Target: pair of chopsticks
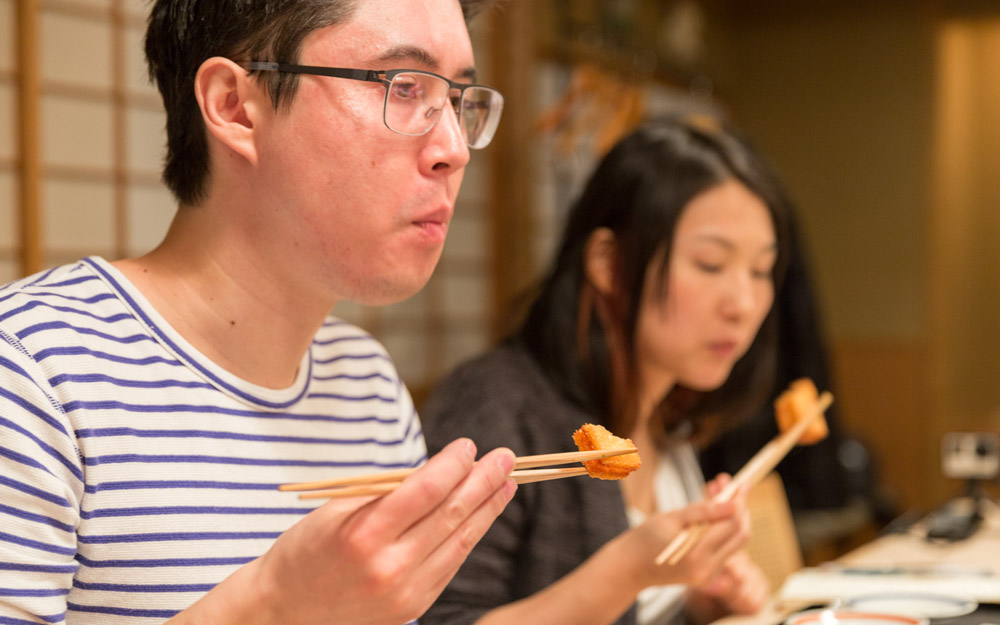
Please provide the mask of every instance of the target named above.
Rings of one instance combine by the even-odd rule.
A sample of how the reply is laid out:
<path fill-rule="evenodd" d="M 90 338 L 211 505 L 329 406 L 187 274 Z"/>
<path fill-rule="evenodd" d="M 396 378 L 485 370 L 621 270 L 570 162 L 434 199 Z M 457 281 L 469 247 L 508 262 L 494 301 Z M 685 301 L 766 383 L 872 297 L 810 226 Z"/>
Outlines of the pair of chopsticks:
<path fill-rule="evenodd" d="M 832 403 L 834 397 L 828 392 L 822 392 L 819 397 L 812 413 L 801 419 L 785 432 L 779 434 L 760 449 L 740 470 L 720 493 L 713 499 L 718 502 L 729 501 L 743 485 L 753 486 L 762 480 L 788 453 L 797 443 L 811 423 L 821 416 Z M 706 523 L 701 523 L 682 530 L 655 559 L 657 566 L 666 562 L 671 565 L 676 565 L 698 541 L 711 525 Z"/>
<path fill-rule="evenodd" d="M 392 471 L 320 481 L 279 485 L 279 491 L 300 491 L 299 499 L 356 497 L 360 496 L 383 495 L 393 491 L 401 485 L 403 480 L 417 469 L 401 469 Z M 523 456 L 517 458 L 511 476 L 518 484 L 522 484 L 576 476 L 587 474 L 586 466 L 542 469 L 536 468 L 602 459 L 637 452 L 635 448 L 599 450 Z"/>

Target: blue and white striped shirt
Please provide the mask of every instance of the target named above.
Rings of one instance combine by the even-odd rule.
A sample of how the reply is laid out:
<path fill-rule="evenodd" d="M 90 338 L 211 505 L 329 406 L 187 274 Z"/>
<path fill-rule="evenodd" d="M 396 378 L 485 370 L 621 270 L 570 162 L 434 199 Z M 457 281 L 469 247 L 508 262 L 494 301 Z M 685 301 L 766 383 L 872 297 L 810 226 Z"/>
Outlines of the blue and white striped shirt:
<path fill-rule="evenodd" d="M 115 625 L 162 622 L 184 609 L 239 567 L 265 552 L 277 536 L 317 505 L 276 490 L 278 484 L 422 464 L 427 457 L 422 432 L 410 397 L 383 347 L 363 330 L 331 317 L 317 333 L 292 387 L 276 391 L 250 384 L 223 370 L 195 350 L 160 317 L 122 274 L 101 258 L 90 258 L 0 287 L 0 625 L 38 622 Z"/>

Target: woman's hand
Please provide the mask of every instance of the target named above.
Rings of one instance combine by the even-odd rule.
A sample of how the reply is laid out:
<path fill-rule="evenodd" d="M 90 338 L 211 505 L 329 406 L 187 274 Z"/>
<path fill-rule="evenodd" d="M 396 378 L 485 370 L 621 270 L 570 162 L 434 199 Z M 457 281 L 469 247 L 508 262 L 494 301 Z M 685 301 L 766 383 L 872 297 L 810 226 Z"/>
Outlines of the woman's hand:
<path fill-rule="evenodd" d="M 722 570 L 712 579 L 700 586 L 691 588 L 688 594 L 686 606 L 689 616 L 694 622 L 706 623 L 730 614 L 754 614 L 763 608 L 770 595 L 770 588 L 766 577 L 761 569 L 752 562 L 745 551 L 740 551 L 727 560 Z"/>
<path fill-rule="evenodd" d="M 700 501 L 681 509 L 651 516 L 641 525 L 624 533 L 615 540 L 617 555 L 626 562 L 631 562 L 630 573 L 638 590 L 653 585 L 680 584 L 700 586 L 714 579 L 722 570 L 728 559 L 743 548 L 749 536 L 749 517 L 746 511 L 745 492 L 741 491 L 729 502 Z M 675 565 L 658 565 L 654 562 L 656 555 L 684 529 L 708 522 L 711 526 L 684 557 Z M 717 493 L 728 481 L 728 476 L 723 476 L 709 485 L 709 493 Z"/>
<path fill-rule="evenodd" d="M 762 609 L 769 597 L 770 590 L 766 575 L 751 561 L 744 548 L 750 529 L 749 513 L 745 504 L 746 488 L 734 500 L 740 504 L 738 515 L 743 533 L 738 544 L 731 544 L 737 548 L 725 558 L 716 573 L 706 578 L 700 583 L 691 583 L 686 603 L 686 609 L 691 620 L 697 623 L 707 623 L 730 614 L 752 614 Z M 728 474 L 722 474 L 707 485 L 707 497 L 716 497 L 732 479 Z"/>
<path fill-rule="evenodd" d="M 526 625 L 558 623 L 572 623 L 576 625 L 605 625 L 616 621 L 634 603 L 639 592 L 650 586 L 672 584 L 701 585 L 715 579 L 727 562 L 746 542 L 745 502 L 742 493 L 734 501 L 724 502 L 702 501 L 678 510 L 652 516 L 644 523 L 617 536 L 567 575 L 534 594 L 492 610 L 478 620 L 477 625 Z M 710 523 L 710 529 L 677 566 L 660 566 L 655 563 L 656 555 L 685 528 L 699 523 Z"/>

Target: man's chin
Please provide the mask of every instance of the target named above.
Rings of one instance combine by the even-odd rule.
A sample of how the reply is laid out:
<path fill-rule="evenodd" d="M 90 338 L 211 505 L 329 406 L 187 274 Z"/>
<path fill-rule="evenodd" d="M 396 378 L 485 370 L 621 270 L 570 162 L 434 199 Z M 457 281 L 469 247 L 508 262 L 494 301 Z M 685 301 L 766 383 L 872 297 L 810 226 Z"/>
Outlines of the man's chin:
<path fill-rule="evenodd" d="M 364 306 L 373 307 L 387 306 L 403 302 L 418 294 L 426 285 L 431 277 L 430 272 L 425 276 L 413 276 L 411 280 L 389 282 L 385 281 L 378 284 L 369 283 L 364 293 L 350 299 Z"/>

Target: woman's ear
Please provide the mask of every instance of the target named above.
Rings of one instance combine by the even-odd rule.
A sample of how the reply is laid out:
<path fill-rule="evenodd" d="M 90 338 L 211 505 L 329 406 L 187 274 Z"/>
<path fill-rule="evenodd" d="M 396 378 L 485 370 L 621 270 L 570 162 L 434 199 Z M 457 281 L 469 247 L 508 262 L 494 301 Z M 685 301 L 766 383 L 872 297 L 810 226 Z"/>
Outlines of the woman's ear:
<path fill-rule="evenodd" d="M 267 100 L 266 95 L 247 74 L 247 70 L 230 60 L 222 57 L 213 57 L 202 63 L 195 77 L 195 93 L 207 131 L 225 146 L 243 157 L 252 164 L 256 163 L 258 157 L 254 138 L 254 131 L 262 110 L 261 99 Z"/>
<path fill-rule="evenodd" d="M 592 232 L 586 244 L 585 251 L 585 274 L 588 281 L 601 295 L 606 296 L 612 292 L 615 278 L 614 270 L 616 263 L 617 244 L 614 233 L 609 228 L 599 228 Z"/>

